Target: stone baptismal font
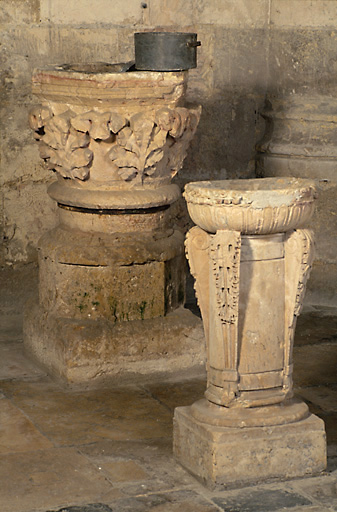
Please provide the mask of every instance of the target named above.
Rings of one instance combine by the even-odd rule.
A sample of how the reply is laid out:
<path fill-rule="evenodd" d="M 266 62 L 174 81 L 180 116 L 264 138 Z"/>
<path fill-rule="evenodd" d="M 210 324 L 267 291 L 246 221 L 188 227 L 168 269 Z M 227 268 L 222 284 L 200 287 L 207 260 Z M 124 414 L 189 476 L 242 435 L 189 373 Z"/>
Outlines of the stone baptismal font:
<path fill-rule="evenodd" d="M 91 383 L 113 376 L 149 375 L 199 366 L 202 360 L 201 327 L 199 319 L 182 307 L 185 300 L 185 270 L 184 235 L 174 224 L 177 200 L 181 197 L 180 188 L 170 181 L 180 169 L 200 118 L 200 107 L 184 107 L 188 71 L 161 72 L 128 70 L 129 65 L 96 63 L 58 66 L 35 70 L 32 80 L 33 92 L 40 104 L 30 113 L 30 123 L 39 146 L 40 154 L 49 169 L 55 172 L 57 179 L 48 189 L 49 196 L 58 203 L 59 224 L 39 240 L 39 301 L 27 307 L 24 325 L 24 341 L 26 349 L 51 372 L 70 383 Z"/>
<path fill-rule="evenodd" d="M 207 387 L 205 398 L 188 407 L 180 407 L 175 410 L 174 427 L 174 452 L 180 463 L 209 486 L 253 483 L 264 479 L 296 477 L 321 472 L 326 466 L 326 441 L 323 421 L 309 412 L 307 405 L 293 396 L 292 374 L 293 370 L 292 353 L 296 319 L 300 312 L 313 257 L 313 232 L 303 227 L 313 214 L 315 193 L 314 182 L 305 179 L 285 178 L 266 178 L 262 179 L 198 182 L 186 185 L 185 195 L 190 215 L 196 226 L 189 231 L 186 242 L 187 252 L 203 321 L 207 347 Z"/>

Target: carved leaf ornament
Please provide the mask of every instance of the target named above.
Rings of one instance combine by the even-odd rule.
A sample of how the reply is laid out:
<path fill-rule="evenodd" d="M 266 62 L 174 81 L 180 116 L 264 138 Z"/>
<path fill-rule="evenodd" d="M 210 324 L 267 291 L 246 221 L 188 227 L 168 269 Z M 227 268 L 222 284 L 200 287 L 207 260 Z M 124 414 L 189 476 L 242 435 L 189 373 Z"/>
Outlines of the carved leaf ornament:
<path fill-rule="evenodd" d="M 34 129 L 36 138 L 39 142 L 40 155 L 47 163 L 48 168 L 57 171 L 65 178 L 76 178 L 82 180 L 87 179 L 89 175 L 89 165 L 93 157 L 92 151 L 88 148 L 90 140 L 89 134 L 76 131 L 71 125 L 71 118 L 76 115 L 69 110 L 60 115 L 54 116 L 50 110 L 45 108 L 39 109 L 34 109 L 30 114 L 30 125 Z"/>
<path fill-rule="evenodd" d="M 128 120 L 115 112 L 101 112 L 91 111 L 79 115 L 69 110 L 61 114 L 55 115 L 48 107 L 42 107 L 31 110 L 29 120 L 32 128 L 39 143 L 40 155 L 47 162 L 48 168 L 54 170 L 65 178 L 84 180 L 89 178 L 91 163 L 94 157 L 94 152 L 89 148 L 91 139 L 104 141 L 112 145 L 108 155 L 112 162 L 112 171 L 116 171 L 121 180 L 143 183 L 145 177 L 152 177 L 158 169 L 157 164 L 163 160 L 165 173 L 169 172 L 172 177 L 178 172 L 186 155 L 188 145 L 195 131 L 199 121 L 201 110 L 197 109 L 176 108 L 176 109 L 163 108 L 154 113 L 136 113 Z"/>
<path fill-rule="evenodd" d="M 131 117 L 129 125 L 125 127 L 117 134 L 116 143 L 112 148 L 109 154 L 110 158 L 119 169 L 118 173 L 122 179 L 128 181 L 133 180 L 142 182 L 144 177 L 153 175 L 155 171 L 155 166 L 162 158 L 164 153 L 163 148 L 166 142 L 167 134 L 167 130 L 161 130 L 157 124 L 142 113 L 138 113 Z"/>

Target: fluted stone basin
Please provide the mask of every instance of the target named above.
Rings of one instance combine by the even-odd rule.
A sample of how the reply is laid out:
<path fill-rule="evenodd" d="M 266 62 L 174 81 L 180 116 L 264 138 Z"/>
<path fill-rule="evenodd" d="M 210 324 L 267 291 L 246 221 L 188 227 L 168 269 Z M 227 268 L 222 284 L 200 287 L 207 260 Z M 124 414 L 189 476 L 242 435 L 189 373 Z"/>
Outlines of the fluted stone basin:
<path fill-rule="evenodd" d="M 203 181 L 186 184 L 184 195 L 187 202 L 189 214 L 194 222 L 203 229 L 211 233 L 221 230 L 238 231 L 246 235 L 269 234 L 285 232 L 303 225 L 309 220 L 313 212 L 315 193 L 315 184 L 312 180 L 289 178 L 262 178 L 258 179 L 238 180 Z"/>
<path fill-rule="evenodd" d="M 182 465 L 210 487 L 249 484 L 265 479 L 286 478 L 322 471 L 326 466 L 326 437 L 323 421 L 309 412 L 306 404 L 293 398 L 293 349 L 296 320 L 302 308 L 305 290 L 314 256 L 314 238 L 312 229 L 303 226 L 312 214 L 315 195 L 314 181 L 291 178 L 267 178 L 262 179 L 194 182 L 186 186 L 185 195 L 192 220 L 196 223 L 188 232 L 185 245 L 205 330 L 207 361 L 207 387 L 204 398 L 190 406 L 176 408 L 174 416 L 174 454 Z"/>

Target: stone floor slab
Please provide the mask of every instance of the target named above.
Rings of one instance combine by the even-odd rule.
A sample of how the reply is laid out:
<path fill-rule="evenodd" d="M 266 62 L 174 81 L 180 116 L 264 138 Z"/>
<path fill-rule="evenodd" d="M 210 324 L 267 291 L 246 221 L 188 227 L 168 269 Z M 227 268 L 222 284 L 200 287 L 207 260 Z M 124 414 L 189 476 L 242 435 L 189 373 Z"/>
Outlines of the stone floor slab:
<path fill-rule="evenodd" d="M 142 463 L 149 463 L 153 464 L 153 460 L 168 460 L 171 455 L 172 457 L 172 441 L 171 436 L 166 438 L 157 438 L 142 440 L 119 441 L 106 439 L 87 445 L 79 446 L 80 451 L 88 457 L 97 460 L 107 457 L 119 457 L 123 458 L 128 457 L 141 462 Z"/>
<path fill-rule="evenodd" d="M 200 378 L 181 382 L 163 383 L 159 383 L 147 385 L 146 388 L 151 394 L 155 398 L 168 407 L 173 411 L 177 406 L 187 406 L 202 398 L 203 398 L 207 386 L 206 381 L 206 375 L 201 375 Z"/>
<path fill-rule="evenodd" d="M 289 512 L 333 512 L 333 509 L 324 507 L 325 506 L 320 505 L 318 506 L 302 506 L 289 509 L 286 509 L 291 511 Z M 285 512 L 285 510 L 283 507 L 276 512 Z"/>
<path fill-rule="evenodd" d="M 97 503 L 99 504 L 90 504 L 82 506 L 68 506 L 57 511 L 46 511 L 49 512 L 112 512 L 112 509 L 108 506 L 103 504 Z"/>
<path fill-rule="evenodd" d="M 36 450 L 42 450 L 52 448 L 53 444 L 43 435 L 39 432 L 30 420 L 16 407 L 7 399 L 2 399 L 0 402 L 0 454 L 6 453 L 25 452 L 30 452 Z"/>
<path fill-rule="evenodd" d="M 193 491 L 176 491 L 176 492 L 153 494 L 146 496 L 139 496 L 119 501 L 115 504 L 111 505 L 113 512 L 146 512 L 150 511 L 157 512 L 219 512 L 219 509 L 216 505 L 209 502 L 200 495 Z"/>
<path fill-rule="evenodd" d="M 2 485 L 1 498 L 1 512 L 21 512 L 64 507 L 68 504 L 79 505 L 92 502 L 102 502 L 102 496 L 110 490 L 111 485 L 100 473 L 96 468 L 74 449 L 68 448 L 0 455 L 0 481 Z"/>
<path fill-rule="evenodd" d="M 314 502 L 318 502 L 323 505 L 333 507 L 337 511 L 337 480 L 330 475 L 326 475 L 326 476 L 313 479 L 312 478 L 293 482 L 292 487 L 299 492 L 304 494 L 310 498 Z"/>
<path fill-rule="evenodd" d="M 111 461 L 103 461 L 99 466 L 108 476 L 111 481 L 116 482 L 127 482 L 141 480 L 147 480 L 149 476 L 142 468 L 139 464 L 131 460 L 117 460 Z"/>
<path fill-rule="evenodd" d="M 130 440 L 172 436 L 172 414 L 166 408 L 144 391 L 136 387 L 107 389 L 82 392 L 71 392 L 58 387 L 55 383 L 46 381 L 42 384 L 35 382 L 3 382 L 0 387 L 5 395 L 9 396 L 14 404 L 19 407 L 48 438 L 60 446 L 82 445 L 106 439 L 117 440 Z"/>
<path fill-rule="evenodd" d="M 337 315 L 333 310 L 311 309 L 299 317 L 296 333 L 294 378 L 300 387 L 296 390 L 309 403 L 311 410 L 325 421 L 328 440 L 329 465 L 327 476 L 261 485 L 237 490 L 217 492 L 207 490 L 177 463 L 172 454 L 172 414 L 175 407 L 190 405 L 203 395 L 206 386 L 204 374 L 198 379 L 120 388 L 116 387 L 98 391 L 73 391 L 62 388 L 44 375 L 26 359 L 22 351 L 21 338 L 22 307 L 37 276 L 33 267 L 20 272 L 3 287 L 0 274 L 0 480 L 0 512 L 222 512 L 232 504 L 231 512 L 240 505 L 240 512 L 245 512 L 248 505 L 255 512 L 282 512 L 337 512 L 337 415 L 335 398 L 337 390 Z"/>
<path fill-rule="evenodd" d="M 259 490 L 253 489 L 248 490 L 243 490 L 225 497 L 216 497 L 211 500 L 225 512 L 272 512 L 280 510 L 288 510 L 300 506 L 302 507 L 314 504 L 310 500 L 300 494 L 279 489 L 263 489 Z"/>
<path fill-rule="evenodd" d="M 316 387 L 312 387 L 297 389 L 296 394 L 301 396 L 305 401 L 319 407 L 322 410 L 326 412 L 331 412 L 329 411 L 337 412 L 337 389 L 332 387 L 324 386 L 318 386 Z M 336 370 L 337 373 L 337 367 Z"/>
<path fill-rule="evenodd" d="M 121 493 L 125 496 L 134 496 L 149 493 L 153 493 L 166 492 L 177 487 L 181 489 L 190 487 L 196 484 L 195 479 L 180 466 L 175 460 L 172 453 L 172 439 L 161 440 L 150 440 L 150 445 L 148 440 L 134 442 L 115 442 L 107 441 L 80 447 L 80 451 L 94 464 L 99 467 L 104 471 L 107 469 L 106 475 L 113 483 L 117 483 Z M 123 470 L 124 464 L 129 463 L 132 459 L 135 472 L 131 470 L 126 476 Z M 121 468 L 121 474 L 116 474 L 117 468 Z M 129 456 L 129 461 L 124 459 Z M 108 472 L 110 468 L 112 473 Z"/>
<path fill-rule="evenodd" d="M 1 363 L 0 370 L 0 380 L 23 379 L 35 379 L 47 375 L 38 366 L 28 359 L 24 352 L 23 343 L 0 344 L 0 359 Z"/>

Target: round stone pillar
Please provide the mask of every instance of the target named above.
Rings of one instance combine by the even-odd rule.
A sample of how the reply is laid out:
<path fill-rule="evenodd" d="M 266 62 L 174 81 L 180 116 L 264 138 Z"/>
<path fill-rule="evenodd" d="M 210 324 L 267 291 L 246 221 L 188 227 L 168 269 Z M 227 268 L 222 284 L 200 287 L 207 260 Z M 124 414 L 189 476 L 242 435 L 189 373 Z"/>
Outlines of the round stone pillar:
<path fill-rule="evenodd" d="M 293 369 L 292 354 L 294 333 L 313 259 L 313 232 L 302 227 L 313 214 L 314 184 L 308 180 L 266 178 L 254 180 L 235 180 L 191 183 L 186 186 L 185 195 L 192 220 L 197 224 L 187 234 L 186 247 L 202 316 L 207 344 L 207 368 L 208 380 L 205 398 L 188 407 L 176 408 L 174 423 L 174 452 L 180 463 L 210 486 L 252 483 L 264 479 L 293 477 L 322 471 L 326 464 L 326 447 L 323 421 L 310 414 L 306 403 L 293 398 L 292 373 Z"/>
<path fill-rule="evenodd" d="M 266 122 L 266 127 L 264 137 L 257 145 L 257 158 L 256 165 L 257 175 L 263 177 L 285 177 L 289 176 L 314 179 L 319 192 L 315 211 L 311 224 L 317 235 L 317 243 L 316 256 L 308 286 L 307 300 L 312 304 L 319 304 L 335 306 L 337 299 L 337 243 L 336 239 L 337 221 L 337 174 L 336 170 L 337 152 L 337 98 L 316 94 L 295 93 L 279 97 L 270 97 L 262 114 Z"/>
<path fill-rule="evenodd" d="M 48 193 L 58 203 L 59 225 L 43 236 L 39 243 L 39 303 L 27 307 L 24 329 L 25 347 L 50 371 L 72 383 L 93 383 L 116 376 L 129 378 L 175 371 L 200 364 L 203 349 L 197 336 L 198 320 L 182 307 L 185 299 L 185 260 L 182 234 L 175 226 L 174 221 L 180 189 L 170 181 L 181 167 L 188 147 L 199 122 L 200 107 L 183 107 L 187 76 L 187 72 L 122 72 L 119 65 L 93 64 L 53 67 L 34 71 L 33 91 L 41 104 L 30 112 L 30 123 L 46 166 L 57 174 L 57 180 L 49 188 Z"/>

